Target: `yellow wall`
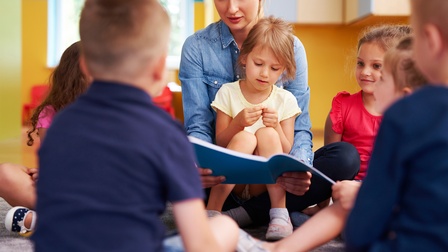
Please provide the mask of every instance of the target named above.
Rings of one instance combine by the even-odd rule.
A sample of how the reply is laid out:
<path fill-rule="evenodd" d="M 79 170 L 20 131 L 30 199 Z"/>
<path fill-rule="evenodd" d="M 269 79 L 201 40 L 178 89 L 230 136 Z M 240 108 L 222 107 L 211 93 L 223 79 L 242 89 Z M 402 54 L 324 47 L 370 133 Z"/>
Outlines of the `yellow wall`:
<path fill-rule="evenodd" d="M 48 79 L 51 71 L 46 65 L 47 43 L 47 0 L 22 0 L 22 38 L 23 36 L 22 45 L 22 90 L 21 94 L 23 103 L 26 103 L 30 101 L 30 88 L 36 84 L 48 83 Z"/>
<path fill-rule="evenodd" d="M 311 96 L 310 101 L 310 114 L 313 131 L 323 130 L 326 118 L 330 109 L 332 98 L 340 91 L 344 90 L 352 93 L 359 89 L 354 78 L 354 60 L 356 56 L 356 50 L 357 36 L 362 27 L 336 26 L 301 26 L 295 25 L 294 32 L 304 45 L 307 55 L 309 72 L 309 83 Z"/>
<path fill-rule="evenodd" d="M 357 25 L 328 26 L 324 25 L 317 26 L 309 25 L 295 25 L 294 32 L 302 41 L 306 49 L 309 66 L 309 83 L 311 90 L 310 112 L 313 130 L 322 130 L 328 113 L 333 96 L 338 92 L 343 90 L 351 92 L 357 91 L 358 87 L 352 75 L 353 63 L 349 66 L 349 60 L 355 57 L 354 49 L 359 31 L 366 25 L 378 23 L 382 19 L 374 19 L 374 22 L 362 22 Z M 37 83 L 46 83 L 51 70 L 46 67 L 47 19 L 47 0 L 22 0 L 22 34 L 23 38 L 22 55 L 22 81 L 21 98 L 22 102 L 28 102 L 30 86 Z M 202 29 L 206 22 L 205 16 L 207 9 L 202 2 L 195 2 L 194 9 L 196 14 L 194 26 L 194 30 Z M 8 30 L 0 34 L 9 34 L 12 21 L 2 15 L 3 24 L 9 24 L 2 29 Z M 177 95 L 175 99 L 175 104 L 178 116 L 181 109 L 181 97 Z M 169 76 L 171 81 L 179 83 L 177 79 L 177 71 L 172 71 Z M 1 0 L 3 5 L 18 5 L 11 1 Z M 17 108 L 13 115 L 16 121 L 19 117 Z M 212 7 L 214 19 L 218 18 L 215 10 Z M 404 18 L 393 21 L 401 22 L 407 20 Z M 14 80 L 20 83 L 20 77 Z M 19 71 L 19 65 L 14 71 Z M 0 105 L 4 104 L 0 100 Z M 13 110 L 8 110 L 11 114 Z"/>
<path fill-rule="evenodd" d="M 0 126 L 0 140 L 15 138 L 19 137 L 21 132 L 20 118 L 21 112 L 21 101 L 20 97 L 21 83 L 21 45 L 22 41 L 21 30 L 21 1 L 0 0 L 0 25 L 0 32 L 1 36 L 0 43 Z"/>

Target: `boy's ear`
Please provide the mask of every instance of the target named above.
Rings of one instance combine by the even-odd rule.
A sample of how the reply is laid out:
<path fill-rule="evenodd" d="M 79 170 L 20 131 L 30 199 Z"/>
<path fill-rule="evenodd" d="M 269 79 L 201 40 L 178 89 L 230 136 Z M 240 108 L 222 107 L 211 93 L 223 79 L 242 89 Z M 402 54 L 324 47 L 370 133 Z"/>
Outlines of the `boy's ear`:
<path fill-rule="evenodd" d="M 89 72 L 86 64 L 84 55 L 82 54 L 81 53 L 79 60 L 79 66 L 81 70 L 85 77 L 86 76 L 91 76 Z"/>
<path fill-rule="evenodd" d="M 427 38 L 427 44 L 428 48 L 431 54 L 437 57 L 443 50 L 443 40 L 442 35 L 438 27 L 433 24 L 426 24 L 424 27 L 424 32 Z"/>
<path fill-rule="evenodd" d="M 413 90 L 412 89 L 408 87 L 404 87 L 402 90 L 403 95 L 407 96 L 408 95 L 412 94 Z"/>
<path fill-rule="evenodd" d="M 156 81 L 164 81 L 166 76 L 166 60 L 167 56 L 168 55 L 164 54 L 163 55 L 162 54 L 154 65 L 153 76 L 153 80 Z"/>

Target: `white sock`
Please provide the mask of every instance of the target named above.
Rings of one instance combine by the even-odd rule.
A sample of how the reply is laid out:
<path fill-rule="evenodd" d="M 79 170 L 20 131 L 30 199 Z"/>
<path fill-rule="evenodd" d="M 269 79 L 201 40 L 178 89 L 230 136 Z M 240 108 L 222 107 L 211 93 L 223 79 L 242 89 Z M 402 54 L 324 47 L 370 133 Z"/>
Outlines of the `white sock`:
<path fill-rule="evenodd" d="M 289 213 L 287 209 L 288 208 L 271 208 L 269 213 L 270 217 L 270 223 L 274 224 L 285 225 L 289 223 L 290 222 L 289 217 Z"/>

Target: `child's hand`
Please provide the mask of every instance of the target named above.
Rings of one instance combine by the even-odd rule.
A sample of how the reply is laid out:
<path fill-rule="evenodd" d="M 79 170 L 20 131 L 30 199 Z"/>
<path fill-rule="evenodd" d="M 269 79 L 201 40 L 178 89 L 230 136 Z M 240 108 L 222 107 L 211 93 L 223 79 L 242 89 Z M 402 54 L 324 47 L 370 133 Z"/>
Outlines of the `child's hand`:
<path fill-rule="evenodd" d="M 261 106 L 256 106 L 258 107 L 246 108 L 239 112 L 237 116 L 233 119 L 242 127 L 247 127 L 252 125 L 259 119 L 263 112 L 263 107 Z"/>
<path fill-rule="evenodd" d="M 361 182 L 348 180 L 343 180 L 345 181 L 339 181 L 331 187 L 333 191 L 332 195 L 334 199 L 340 201 L 340 202 L 342 206 L 345 210 L 350 210 L 353 206 L 356 199 L 359 188 L 361 186 Z"/>
<path fill-rule="evenodd" d="M 37 182 L 38 178 L 38 169 L 34 168 L 31 168 L 27 170 L 27 172 L 31 177 L 34 182 Z"/>
<path fill-rule="evenodd" d="M 276 110 L 272 108 L 264 108 L 263 110 L 262 117 L 263 123 L 266 127 L 270 127 L 275 128 L 279 125 L 278 119 L 278 115 Z"/>

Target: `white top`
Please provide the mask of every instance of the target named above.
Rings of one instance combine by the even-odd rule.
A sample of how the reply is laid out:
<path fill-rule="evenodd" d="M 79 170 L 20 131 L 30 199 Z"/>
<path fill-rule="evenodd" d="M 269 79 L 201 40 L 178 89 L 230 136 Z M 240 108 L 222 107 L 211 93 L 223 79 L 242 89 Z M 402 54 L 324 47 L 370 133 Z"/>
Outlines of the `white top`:
<path fill-rule="evenodd" d="M 297 101 L 293 94 L 286 90 L 278 87 L 274 85 L 271 93 L 268 98 L 261 103 L 257 104 L 252 104 L 246 100 L 240 88 L 239 81 L 228 83 L 222 86 L 217 93 L 215 99 L 211 104 L 211 106 L 215 111 L 219 110 L 233 118 L 243 109 L 261 105 L 265 107 L 274 108 L 277 112 L 280 122 L 284 120 L 298 115 L 302 112 L 298 105 Z M 255 133 L 260 127 L 265 127 L 260 116 L 258 121 L 251 126 L 245 127 L 245 131 Z"/>

